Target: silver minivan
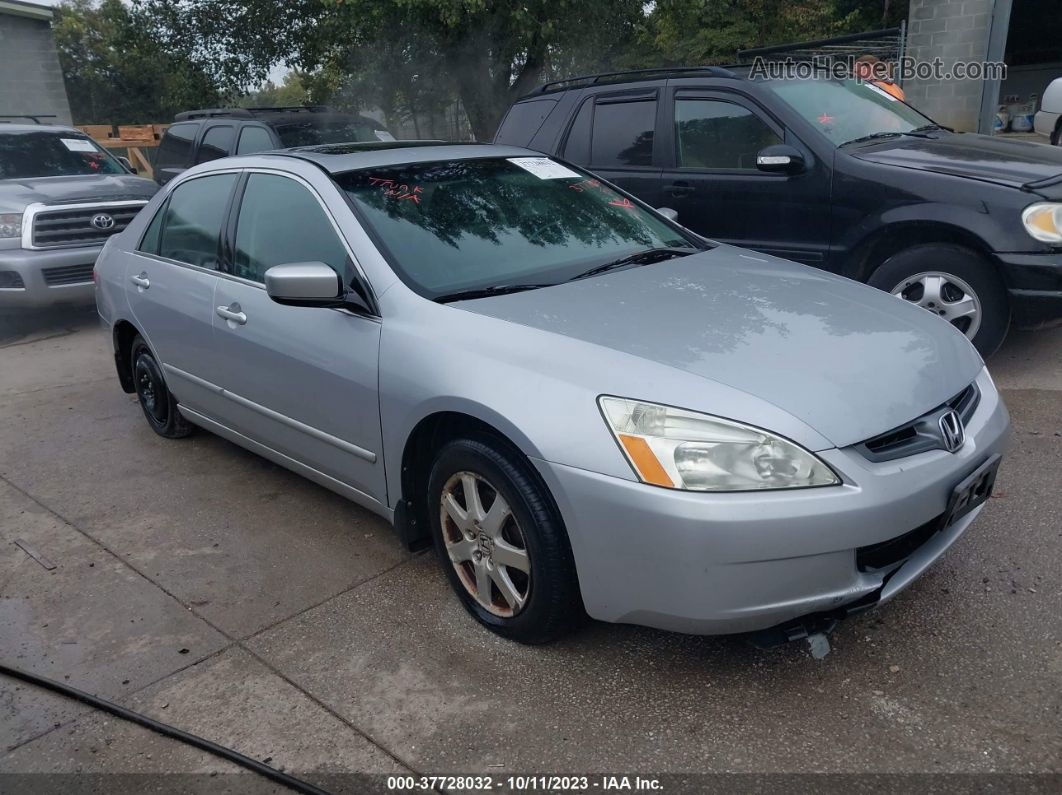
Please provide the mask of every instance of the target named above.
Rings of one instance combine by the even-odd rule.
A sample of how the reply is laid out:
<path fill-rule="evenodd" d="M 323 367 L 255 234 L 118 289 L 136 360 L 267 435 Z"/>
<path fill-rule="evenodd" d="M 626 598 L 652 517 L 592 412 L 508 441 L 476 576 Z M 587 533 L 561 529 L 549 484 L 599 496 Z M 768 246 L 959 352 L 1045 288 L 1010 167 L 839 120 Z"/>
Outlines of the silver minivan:
<path fill-rule="evenodd" d="M 472 615 L 495 632 L 526 643 L 551 640 L 586 616 L 695 633 L 759 632 L 782 639 L 819 631 L 846 615 L 893 598 L 956 541 L 985 506 L 999 466 L 1010 418 L 981 359 L 964 335 L 933 313 L 837 275 L 705 240 L 588 172 L 527 150 L 501 146 L 406 143 L 317 146 L 220 160 L 190 169 L 165 187 L 123 233 L 109 240 L 96 265 L 98 312 L 112 332 L 118 376 L 125 391 L 136 393 L 150 426 L 164 437 L 183 437 L 199 426 L 277 462 L 387 518 L 409 545 L 431 538 L 455 592 Z"/>

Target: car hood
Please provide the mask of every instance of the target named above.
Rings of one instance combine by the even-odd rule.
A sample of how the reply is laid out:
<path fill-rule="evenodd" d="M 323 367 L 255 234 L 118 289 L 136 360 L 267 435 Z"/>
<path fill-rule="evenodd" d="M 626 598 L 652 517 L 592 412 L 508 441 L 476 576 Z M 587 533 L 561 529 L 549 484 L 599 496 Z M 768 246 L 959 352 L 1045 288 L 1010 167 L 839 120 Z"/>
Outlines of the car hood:
<path fill-rule="evenodd" d="M 159 188 L 154 182 L 134 175 L 116 174 L 112 175 L 92 175 L 0 180 L 0 206 L 6 211 L 20 211 L 31 203 L 57 204 L 62 203 L 104 202 L 143 199 L 150 199 Z"/>
<path fill-rule="evenodd" d="M 978 353 L 958 331 L 927 311 L 854 281 L 790 262 L 724 245 L 703 253 L 536 290 L 457 303 L 454 307 L 591 343 L 695 374 L 767 401 L 807 424 L 840 448 L 894 428 L 944 403 L 972 382 L 983 365 Z M 641 394 L 629 396 L 667 403 L 666 385 L 653 380 L 647 381 Z M 711 412 L 710 404 L 685 407 Z"/>
<path fill-rule="evenodd" d="M 863 160 L 899 167 L 915 169 L 980 180 L 1015 187 L 1057 176 L 1062 174 L 1062 148 L 1024 140 L 1008 140 L 976 134 L 945 134 L 933 138 L 918 138 L 905 136 L 851 151 L 853 156 Z"/>

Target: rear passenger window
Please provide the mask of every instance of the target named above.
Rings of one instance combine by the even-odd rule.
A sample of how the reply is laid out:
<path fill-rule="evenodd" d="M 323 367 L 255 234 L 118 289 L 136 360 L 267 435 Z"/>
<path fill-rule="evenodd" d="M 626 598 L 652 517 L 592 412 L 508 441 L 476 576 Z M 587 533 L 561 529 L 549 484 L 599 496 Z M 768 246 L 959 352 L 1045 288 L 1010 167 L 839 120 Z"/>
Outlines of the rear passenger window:
<path fill-rule="evenodd" d="M 761 119 L 744 106 L 728 101 L 700 99 L 678 99 L 675 104 L 675 128 L 678 166 L 688 168 L 735 170 L 755 170 L 757 153 L 765 147 L 781 143 L 781 138 Z"/>
<path fill-rule="evenodd" d="M 272 150 L 277 148 L 268 130 L 261 127 L 244 127 L 241 133 L 237 147 L 236 154 L 244 154 Z"/>
<path fill-rule="evenodd" d="M 213 126 L 207 130 L 199 147 L 196 163 L 202 163 L 228 156 L 230 150 L 232 146 L 234 135 L 234 130 L 232 126 Z"/>
<path fill-rule="evenodd" d="M 205 268 L 217 269 L 220 233 L 231 192 L 237 178 L 236 174 L 229 173 L 196 178 L 182 184 L 176 188 L 170 196 L 162 226 L 159 249 L 160 256 Z"/>
<path fill-rule="evenodd" d="M 166 205 L 164 202 L 154 216 L 145 232 L 138 250 L 146 253 L 157 254 L 159 249 L 161 225 L 166 212 Z"/>
<path fill-rule="evenodd" d="M 164 134 L 159 147 L 156 160 L 156 169 L 182 167 L 188 164 L 191 154 L 192 142 L 198 129 L 199 124 L 175 124 L 168 128 Z"/>
<path fill-rule="evenodd" d="M 265 271 L 276 265 L 298 262 L 321 262 L 333 268 L 340 276 L 344 284 L 349 284 L 353 274 L 346 248 L 319 202 L 307 188 L 290 178 L 265 174 L 250 174 L 246 185 L 238 218 L 235 244 L 234 275 L 257 282 L 264 282 Z"/>
<path fill-rule="evenodd" d="M 591 144 L 591 165 L 596 167 L 623 166 L 650 166 L 652 162 L 653 143 L 656 113 L 656 100 L 642 100 L 626 102 L 597 102 L 594 108 L 593 128 Z"/>
<path fill-rule="evenodd" d="M 580 165 L 588 165 L 590 161 L 590 141 L 591 121 L 593 113 L 594 100 L 588 100 L 583 103 L 571 127 L 563 153 L 564 158 Z"/>
<path fill-rule="evenodd" d="M 536 100 L 513 105 L 504 119 L 495 137 L 495 143 L 519 146 L 528 145 L 556 104 L 556 100 Z"/>

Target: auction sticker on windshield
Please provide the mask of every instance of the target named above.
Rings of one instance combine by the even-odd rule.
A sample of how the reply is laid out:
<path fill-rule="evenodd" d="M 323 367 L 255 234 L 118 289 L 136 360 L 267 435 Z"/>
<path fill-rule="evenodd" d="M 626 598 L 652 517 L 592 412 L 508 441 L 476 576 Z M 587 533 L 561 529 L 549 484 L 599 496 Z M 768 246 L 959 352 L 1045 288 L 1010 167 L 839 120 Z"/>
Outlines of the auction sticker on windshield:
<path fill-rule="evenodd" d="M 62 138 L 60 139 L 69 151 L 78 152 L 95 152 L 97 151 L 94 145 L 90 141 L 82 139 L 76 139 Z"/>
<path fill-rule="evenodd" d="M 540 157 L 519 157 L 507 159 L 510 162 L 542 179 L 579 178 L 581 175 L 562 165 L 548 158 Z"/>

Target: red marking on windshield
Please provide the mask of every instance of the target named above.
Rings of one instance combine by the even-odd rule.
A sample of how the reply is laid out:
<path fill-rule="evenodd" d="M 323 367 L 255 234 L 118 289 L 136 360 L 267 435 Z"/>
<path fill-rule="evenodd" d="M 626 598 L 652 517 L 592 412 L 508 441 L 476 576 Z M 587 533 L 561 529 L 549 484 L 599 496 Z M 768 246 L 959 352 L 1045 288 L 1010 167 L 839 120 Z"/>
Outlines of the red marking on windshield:
<path fill-rule="evenodd" d="M 834 122 L 834 117 L 826 113 L 824 113 L 818 117 L 818 122 L 823 125 L 827 125 Z"/>
<path fill-rule="evenodd" d="M 567 186 L 577 192 L 582 192 L 585 190 L 593 188 L 600 188 L 605 190 L 598 179 L 589 179 L 574 183 Z"/>
<path fill-rule="evenodd" d="M 420 195 L 423 191 L 422 187 L 418 185 L 411 185 L 403 183 L 399 183 L 392 179 L 368 177 L 370 185 L 381 187 L 384 191 L 385 196 L 393 197 L 400 200 L 410 200 L 418 204 L 420 203 Z"/>
<path fill-rule="evenodd" d="M 609 205 L 619 207 L 626 209 L 634 209 L 635 207 L 626 197 L 617 199 L 608 202 Z"/>

